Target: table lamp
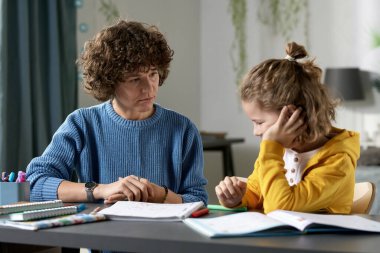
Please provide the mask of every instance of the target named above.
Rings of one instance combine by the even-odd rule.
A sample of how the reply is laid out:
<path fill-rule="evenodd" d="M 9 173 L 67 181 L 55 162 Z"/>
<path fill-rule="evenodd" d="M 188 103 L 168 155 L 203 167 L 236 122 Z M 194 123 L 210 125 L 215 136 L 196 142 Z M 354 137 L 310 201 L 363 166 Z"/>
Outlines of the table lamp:
<path fill-rule="evenodd" d="M 346 101 L 353 100 L 361 100 L 365 99 L 360 78 L 360 70 L 357 68 L 327 68 L 325 74 L 325 82 L 326 86 L 330 89 L 333 95 Z"/>

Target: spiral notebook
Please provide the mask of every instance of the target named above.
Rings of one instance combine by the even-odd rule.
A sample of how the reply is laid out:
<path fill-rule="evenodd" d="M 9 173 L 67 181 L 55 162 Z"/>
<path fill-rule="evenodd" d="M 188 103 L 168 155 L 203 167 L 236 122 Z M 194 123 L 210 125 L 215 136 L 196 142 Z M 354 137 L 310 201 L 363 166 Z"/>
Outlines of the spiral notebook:
<path fill-rule="evenodd" d="M 76 225 L 95 222 L 102 221 L 106 220 L 106 216 L 102 214 L 96 213 L 98 214 L 88 214 L 80 213 L 71 215 L 48 219 L 39 220 L 35 221 L 16 221 L 6 220 L 0 221 L 0 226 L 8 226 L 28 230 L 34 230 L 45 229 L 49 228 L 66 226 L 71 225 Z"/>
<path fill-rule="evenodd" d="M 84 204 L 81 204 L 77 206 L 68 206 L 53 208 L 36 210 L 28 211 L 17 213 L 13 213 L 9 215 L 9 219 L 13 221 L 26 221 L 35 220 L 53 217 L 67 215 L 72 214 L 83 211 L 86 207 Z"/>
<path fill-rule="evenodd" d="M 63 207 L 63 203 L 62 200 L 53 200 L 53 201 L 33 202 L 21 203 L 5 205 L 0 206 L 0 215 L 14 213 L 28 211 L 53 208 L 59 207 Z"/>

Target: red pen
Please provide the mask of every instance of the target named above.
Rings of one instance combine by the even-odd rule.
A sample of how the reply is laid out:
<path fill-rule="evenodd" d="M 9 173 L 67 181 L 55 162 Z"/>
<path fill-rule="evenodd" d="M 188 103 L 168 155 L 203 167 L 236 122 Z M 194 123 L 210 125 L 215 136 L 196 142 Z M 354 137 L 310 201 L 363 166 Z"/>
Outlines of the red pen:
<path fill-rule="evenodd" d="M 191 216 L 191 217 L 195 218 L 200 217 L 209 213 L 209 209 L 208 208 L 205 208 L 198 210 L 192 213 Z"/>

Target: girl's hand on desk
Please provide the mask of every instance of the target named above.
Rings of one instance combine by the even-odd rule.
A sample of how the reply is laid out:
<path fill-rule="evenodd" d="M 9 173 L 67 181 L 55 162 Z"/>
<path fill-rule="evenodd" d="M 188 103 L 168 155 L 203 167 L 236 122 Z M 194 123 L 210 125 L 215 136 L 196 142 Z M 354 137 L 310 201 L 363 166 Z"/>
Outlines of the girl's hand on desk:
<path fill-rule="evenodd" d="M 224 206 L 230 208 L 232 208 L 236 206 L 241 203 L 241 201 L 245 193 L 247 185 L 246 182 L 241 181 L 237 177 L 233 176 L 234 177 L 225 177 L 225 179 L 220 182 L 215 188 L 216 194 L 218 198 L 220 203 Z"/>
<path fill-rule="evenodd" d="M 102 185 L 101 192 L 103 192 L 104 204 L 111 204 L 123 200 L 136 201 L 147 202 L 149 197 L 153 194 L 153 189 L 150 182 L 147 179 L 138 177 L 133 175 L 131 175 L 123 178 L 119 178 L 119 180 L 113 183 L 105 185 Z"/>

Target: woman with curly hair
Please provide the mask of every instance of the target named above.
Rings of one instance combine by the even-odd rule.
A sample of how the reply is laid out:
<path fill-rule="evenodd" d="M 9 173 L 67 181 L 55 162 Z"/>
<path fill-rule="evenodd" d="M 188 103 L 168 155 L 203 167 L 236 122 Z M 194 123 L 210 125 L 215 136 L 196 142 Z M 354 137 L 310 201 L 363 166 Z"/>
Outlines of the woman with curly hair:
<path fill-rule="evenodd" d="M 203 154 L 201 138 L 195 125 L 185 116 L 162 107 L 155 102 L 159 87 L 163 84 L 168 75 L 173 53 L 166 40 L 156 27 L 137 22 L 119 21 L 116 25 L 103 29 L 92 39 L 88 41 L 78 62 L 83 69 L 84 87 L 92 96 L 103 103 L 92 107 L 79 109 L 70 114 L 54 135 L 51 142 L 42 155 L 33 159 L 27 167 L 27 179 L 31 185 L 31 201 L 40 201 L 60 199 L 66 202 L 92 202 L 103 201 L 107 204 L 122 200 L 162 203 L 176 203 L 202 201 L 207 204 L 207 194 L 205 188 L 207 182 L 203 174 Z M 71 182 L 70 178 L 75 170 L 80 183 Z"/>
<path fill-rule="evenodd" d="M 313 61 L 302 59 L 308 55 L 304 47 L 293 42 L 288 44 L 285 59 L 269 59 L 252 68 L 246 75 L 240 87 L 240 94 L 243 109 L 253 125 L 253 134 L 261 138 L 260 150 L 254 166 L 254 170 L 248 178 L 247 183 L 236 177 L 227 177 L 216 186 L 215 190 L 220 203 L 227 207 L 246 206 L 251 209 L 261 209 L 266 213 L 278 209 L 306 212 L 320 212 L 350 214 L 352 205 L 355 181 L 355 170 L 360 151 L 359 133 L 333 127 L 332 122 L 335 118 L 335 108 L 338 102 L 331 98 L 321 80 L 322 71 Z"/>

